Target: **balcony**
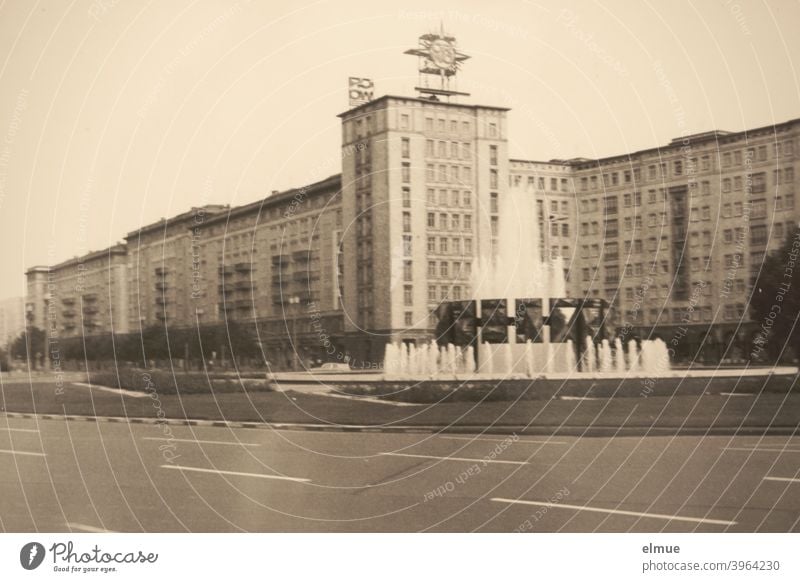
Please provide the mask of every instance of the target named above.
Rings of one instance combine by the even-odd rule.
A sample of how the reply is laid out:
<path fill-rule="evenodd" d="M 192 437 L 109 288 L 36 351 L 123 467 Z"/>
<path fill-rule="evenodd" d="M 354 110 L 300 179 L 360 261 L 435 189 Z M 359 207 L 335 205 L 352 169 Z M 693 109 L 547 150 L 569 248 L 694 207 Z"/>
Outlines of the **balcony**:
<path fill-rule="evenodd" d="M 238 281 L 235 285 L 236 291 L 249 291 L 253 290 L 254 286 L 253 281 Z"/>
<path fill-rule="evenodd" d="M 308 271 L 301 271 L 293 273 L 292 279 L 296 282 L 308 282 L 311 278 Z"/>
<path fill-rule="evenodd" d="M 292 258 L 294 262 L 307 262 L 310 260 L 309 251 L 305 250 L 300 250 L 292 252 Z"/>
<path fill-rule="evenodd" d="M 97 293 L 87 293 L 89 294 L 83 294 L 82 299 L 84 303 L 92 303 L 96 301 L 97 299 Z"/>
<path fill-rule="evenodd" d="M 284 255 L 276 255 L 272 257 L 272 263 L 273 267 L 283 267 L 289 264 L 289 258 Z"/>
<path fill-rule="evenodd" d="M 66 298 L 62 298 L 62 304 L 70 306 L 74 305 L 76 301 L 75 298 L 71 297 L 64 297 Z"/>
<path fill-rule="evenodd" d="M 235 270 L 242 273 L 251 272 L 252 270 L 252 263 L 246 262 L 240 262 L 235 264 Z"/>
<path fill-rule="evenodd" d="M 232 276 L 234 273 L 234 267 L 229 265 L 220 265 L 218 268 L 218 273 L 221 275 L 228 276 Z"/>
<path fill-rule="evenodd" d="M 61 314 L 62 316 L 67 318 L 71 318 L 75 317 L 76 313 L 77 312 L 73 309 L 64 309 Z"/>
<path fill-rule="evenodd" d="M 168 274 L 169 273 L 169 269 L 165 267 L 156 267 L 154 270 L 155 275 L 158 277 L 162 277 Z"/>
<path fill-rule="evenodd" d="M 157 281 L 155 284 L 155 288 L 158 290 L 167 290 L 171 287 L 170 286 L 169 284 L 163 281 Z"/>
<path fill-rule="evenodd" d="M 88 306 L 84 306 L 83 311 L 84 315 L 92 315 L 98 313 L 98 308 L 94 306 L 90 305 L 86 305 Z"/>
<path fill-rule="evenodd" d="M 224 283 L 226 284 L 221 284 L 218 286 L 218 290 L 220 294 L 225 295 L 232 294 L 234 291 L 234 285 L 231 283 Z"/>

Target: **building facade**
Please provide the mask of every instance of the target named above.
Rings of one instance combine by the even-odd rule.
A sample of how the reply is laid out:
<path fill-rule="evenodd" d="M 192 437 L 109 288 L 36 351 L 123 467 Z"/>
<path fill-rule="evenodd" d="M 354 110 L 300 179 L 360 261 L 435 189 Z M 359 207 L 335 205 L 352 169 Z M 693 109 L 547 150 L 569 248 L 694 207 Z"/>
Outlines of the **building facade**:
<path fill-rule="evenodd" d="M 737 133 L 715 131 L 677 138 L 665 146 L 607 158 L 533 161 L 508 158 L 506 108 L 445 102 L 431 98 L 384 96 L 342 112 L 342 174 L 237 207 L 207 205 L 128 233 L 125 244 L 51 267 L 34 267 L 28 271 L 27 323 L 47 330 L 48 314 L 56 312 L 58 333 L 66 335 L 137 331 L 154 326 L 189 327 L 237 322 L 255 323 L 264 357 L 279 368 L 345 358 L 358 367 L 379 366 L 386 342 L 431 340 L 435 326 L 434 312 L 441 302 L 471 297 L 471 275 L 477 261 L 494 258 L 501 229 L 499 207 L 510 188 L 535 198 L 542 258 L 562 257 L 569 297 L 606 299 L 613 305 L 611 323 L 622 338 L 681 335 L 680 358 L 737 359 L 754 333 L 747 307 L 753 279 L 765 253 L 777 249 L 800 218 L 796 195 L 800 119 Z"/>
<path fill-rule="evenodd" d="M 366 366 L 382 361 L 384 344 L 396 341 L 428 341 L 435 323 L 431 315 L 440 301 L 469 297 L 471 271 L 476 257 L 491 256 L 499 230 L 497 204 L 506 189 L 508 169 L 505 108 L 449 103 L 431 99 L 385 96 L 341 114 L 343 135 L 342 204 L 344 219 L 344 255 L 349 258 L 344 267 L 344 321 L 349 353 Z"/>

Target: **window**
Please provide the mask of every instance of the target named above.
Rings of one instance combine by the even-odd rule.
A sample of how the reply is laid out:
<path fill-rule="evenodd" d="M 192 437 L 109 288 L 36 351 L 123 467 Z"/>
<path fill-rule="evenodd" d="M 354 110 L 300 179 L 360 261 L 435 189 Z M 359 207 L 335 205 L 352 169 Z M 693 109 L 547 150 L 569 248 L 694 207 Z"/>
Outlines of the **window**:
<path fill-rule="evenodd" d="M 428 261 L 428 277 L 436 277 L 436 262 L 432 261 Z"/>
<path fill-rule="evenodd" d="M 404 313 L 404 325 L 409 326 L 413 325 L 413 313 L 408 311 Z"/>
<path fill-rule="evenodd" d="M 410 163 L 404 161 L 402 164 L 401 174 L 402 178 L 401 178 L 403 183 L 410 183 Z"/>
<path fill-rule="evenodd" d="M 492 236 L 498 236 L 499 232 L 499 224 L 498 217 L 494 216 L 492 216 L 490 221 L 491 225 L 491 232 Z"/>
<path fill-rule="evenodd" d="M 403 252 L 404 256 L 408 257 L 412 256 L 412 239 L 411 235 L 403 235 Z"/>
<path fill-rule="evenodd" d="M 435 285 L 432 285 L 428 286 L 428 298 L 429 302 L 433 302 L 437 301 L 437 289 Z"/>
<path fill-rule="evenodd" d="M 490 171 L 490 182 L 489 187 L 492 189 L 497 189 L 498 187 L 498 171 L 493 169 L 491 170 Z"/>
<path fill-rule="evenodd" d="M 490 192 L 490 212 L 493 213 L 498 213 L 499 209 L 498 208 L 499 204 L 498 203 L 498 195 L 496 192 L 492 192 L 491 194 Z"/>
<path fill-rule="evenodd" d="M 727 178 L 724 178 L 722 182 L 722 191 L 723 193 L 727 193 L 731 192 L 731 179 Z"/>
<path fill-rule="evenodd" d="M 471 230 L 472 215 L 465 215 L 464 218 L 463 225 L 465 230 Z"/>
<path fill-rule="evenodd" d="M 606 214 L 616 214 L 618 210 L 618 201 L 617 196 L 608 196 L 604 198 L 604 208 Z"/>
<path fill-rule="evenodd" d="M 585 191 L 584 192 L 588 190 L 588 180 L 586 177 L 582 177 L 581 180 L 581 191 Z"/>
<path fill-rule="evenodd" d="M 683 173 L 683 165 L 681 160 L 675 160 L 674 163 L 674 175 L 677 176 L 681 176 Z"/>
<path fill-rule="evenodd" d="M 561 234 L 564 238 L 565 237 L 569 236 L 569 224 L 567 223 L 562 223 L 561 230 Z"/>
<path fill-rule="evenodd" d="M 428 213 L 427 218 L 427 224 L 429 228 L 435 228 L 436 224 L 435 215 L 434 213 Z"/>
<path fill-rule="evenodd" d="M 439 243 L 439 249 L 441 254 L 447 254 L 448 252 L 448 239 L 445 237 L 441 237 Z"/>
<path fill-rule="evenodd" d="M 453 159 L 459 159 L 459 143 L 457 142 L 451 142 L 450 147 L 450 157 Z"/>
<path fill-rule="evenodd" d="M 428 237 L 427 240 L 427 249 L 429 253 L 434 253 L 436 249 L 436 238 L 434 237 Z"/>
<path fill-rule="evenodd" d="M 498 149 L 496 145 L 489 145 L 489 161 L 490 165 L 496 166 L 498 161 L 497 154 L 498 156 Z"/>
<path fill-rule="evenodd" d="M 442 261 L 440 264 L 440 277 L 445 278 L 447 278 L 449 273 L 449 263 L 446 261 Z"/>
<path fill-rule="evenodd" d="M 412 266 L 412 261 L 408 260 L 404 260 L 403 265 L 403 277 L 405 282 L 411 281 L 413 277 Z"/>
<path fill-rule="evenodd" d="M 767 242 L 767 229 L 766 225 L 755 225 L 751 227 L 751 245 L 765 245 Z"/>
<path fill-rule="evenodd" d="M 403 187 L 402 190 L 402 197 L 403 207 L 407 208 L 411 208 L 411 204 L 410 189 L 407 187 Z"/>
<path fill-rule="evenodd" d="M 436 157 L 442 158 L 446 158 L 447 156 L 447 143 L 444 141 L 439 141 L 437 145 L 438 156 Z"/>
<path fill-rule="evenodd" d="M 403 137 L 401 140 L 401 158 L 410 158 L 410 142 L 409 138 Z"/>
<path fill-rule="evenodd" d="M 442 230 L 447 230 L 448 224 L 448 215 L 445 213 L 441 213 L 439 217 L 439 228 Z"/>
<path fill-rule="evenodd" d="M 648 179 L 653 181 L 656 177 L 656 166 L 654 165 L 649 165 L 648 168 Z"/>
<path fill-rule="evenodd" d="M 411 216 L 410 212 L 403 212 L 403 232 L 411 232 Z"/>
<path fill-rule="evenodd" d="M 404 305 L 408 307 L 413 306 L 413 287 L 409 285 L 404 285 Z"/>
<path fill-rule="evenodd" d="M 410 122 L 409 115 L 407 114 L 401 114 L 400 119 L 400 129 L 405 130 L 409 129 Z"/>
<path fill-rule="evenodd" d="M 425 117 L 425 130 L 428 131 L 433 131 L 433 119 L 429 117 Z"/>
<path fill-rule="evenodd" d="M 451 217 L 451 229 L 454 230 L 460 230 L 460 215 L 454 213 Z"/>
<path fill-rule="evenodd" d="M 489 137 L 496 137 L 497 135 L 497 124 L 493 122 L 492 122 L 490 123 L 489 124 Z"/>

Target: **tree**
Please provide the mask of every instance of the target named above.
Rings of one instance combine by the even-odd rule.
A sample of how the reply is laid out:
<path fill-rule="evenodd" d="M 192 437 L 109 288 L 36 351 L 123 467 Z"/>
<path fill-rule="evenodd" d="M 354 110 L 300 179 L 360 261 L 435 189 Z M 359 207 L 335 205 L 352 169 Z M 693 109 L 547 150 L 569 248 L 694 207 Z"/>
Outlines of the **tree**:
<path fill-rule="evenodd" d="M 781 249 L 767 255 L 755 283 L 750 304 L 751 317 L 759 327 L 754 339 L 750 357 L 757 360 L 766 356 L 768 361 L 776 363 L 780 360 L 782 354 L 788 353 L 800 358 L 800 272 L 800 227 L 796 227 L 788 236 Z"/>
<path fill-rule="evenodd" d="M 31 326 L 21 333 L 14 341 L 11 347 L 11 353 L 14 357 L 22 359 L 29 360 L 32 368 L 36 368 L 38 361 L 46 356 L 45 352 L 46 348 L 45 341 L 45 332 L 34 326 Z"/>

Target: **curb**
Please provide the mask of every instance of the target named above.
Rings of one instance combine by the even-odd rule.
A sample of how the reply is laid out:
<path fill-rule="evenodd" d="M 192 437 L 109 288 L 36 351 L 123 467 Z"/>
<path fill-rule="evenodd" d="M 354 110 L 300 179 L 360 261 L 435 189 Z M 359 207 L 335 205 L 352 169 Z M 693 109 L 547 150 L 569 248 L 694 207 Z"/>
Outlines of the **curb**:
<path fill-rule="evenodd" d="M 598 437 L 627 436 L 723 436 L 728 435 L 751 436 L 789 436 L 800 435 L 800 426 L 699 427 L 603 426 L 546 426 L 496 425 L 487 427 L 480 425 L 461 425 L 443 426 L 425 425 L 415 426 L 347 425 L 300 423 L 271 423 L 265 422 L 159 418 L 66 415 L 0 412 L 0 417 L 21 419 L 56 420 L 157 425 L 209 427 L 236 429 L 257 429 L 352 433 L 455 434 L 484 434 L 542 436 L 575 436 Z"/>

